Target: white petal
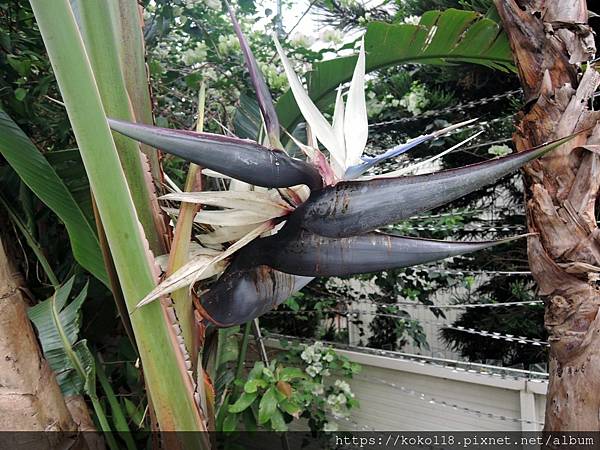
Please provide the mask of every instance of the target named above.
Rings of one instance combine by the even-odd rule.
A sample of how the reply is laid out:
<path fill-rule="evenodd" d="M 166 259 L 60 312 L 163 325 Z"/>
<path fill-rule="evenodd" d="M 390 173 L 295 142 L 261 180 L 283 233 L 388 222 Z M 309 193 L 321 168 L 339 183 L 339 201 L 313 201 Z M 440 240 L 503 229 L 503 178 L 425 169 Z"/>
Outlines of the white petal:
<path fill-rule="evenodd" d="M 136 309 L 162 296 L 166 295 L 191 284 L 195 280 L 206 279 L 211 277 L 220 273 L 225 269 L 226 265 L 225 261 L 219 260 L 215 262 L 215 257 L 204 255 L 195 258 L 187 263 L 162 282 L 137 304 Z M 200 278 L 196 275 L 200 274 Z"/>
<path fill-rule="evenodd" d="M 275 44 L 280 57 L 294 97 L 302 114 L 319 141 L 323 144 L 341 166 L 343 162 L 343 144 L 338 141 L 333 129 L 314 104 L 300 82 L 276 37 L 274 37 Z"/>
<path fill-rule="evenodd" d="M 194 222 L 210 225 L 227 226 L 240 226 L 260 223 L 278 216 L 274 216 L 270 214 L 257 213 L 252 211 L 228 210 L 224 210 L 222 211 L 201 211 L 197 213 L 194 219 Z M 180 209 L 163 207 L 162 209 L 168 214 L 174 216 L 178 216 Z"/>
<path fill-rule="evenodd" d="M 230 226 L 239 226 L 251 224 L 257 224 L 276 217 L 280 217 L 282 214 L 275 216 L 271 214 L 261 214 L 256 212 L 233 210 L 228 210 L 224 211 L 201 211 L 197 213 L 193 222 L 211 225 Z"/>
<path fill-rule="evenodd" d="M 202 246 L 195 242 L 190 242 L 189 245 L 188 260 L 203 256 L 212 257 L 221 252 Z M 170 254 L 164 254 L 156 257 L 155 260 L 160 269 L 165 272 L 167 271 L 168 262 Z"/>
<path fill-rule="evenodd" d="M 231 179 L 231 177 L 212 170 L 210 169 L 202 169 L 202 174 L 209 177 L 214 178 L 227 179 Z"/>
<path fill-rule="evenodd" d="M 160 297 L 170 293 L 185 286 L 190 285 L 200 280 L 209 278 L 222 272 L 226 266 L 225 259 L 265 232 L 274 227 L 272 221 L 266 221 L 253 229 L 225 251 L 218 254 L 212 257 L 202 255 L 184 265 L 173 274 L 169 276 L 136 305 L 136 309 Z"/>
<path fill-rule="evenodd" d="M 344 117 L 345 113 L 344 102 L 342 96 L 342 91 L 341 86 L 338 87 L 334 112 L 333 121 L 333 128 L 338 141 L 344 144 L 344 152 L 341 159 L 344 161 L 344 166 L 337 164 L 336 160 L 332 158 L 330 163 L 337 178 L 342 179 L 346 168 L 345 162 L 347 157 L 347 152 L 344 134 Z"/>
<path fill-rule="evenodd" d="M 344 122 L 344 130 L 346 149 L 345 167 L 360 163 L 360 158 L 366 145 L 368 136 L 368 122 L 365 95 L 365 63 L 364 38 L 363 38 L 353 76 L 348 93 L 346 107 Z"/>
<path fill-rule="evenodd" d="M 210 245 L 213 244 L 221 244 L 235 241 L 241 238 L 253 229 L 255 228 L 255 225 L 248 225 L 244 226 L 226 226 L 218 227 L 213 231 L 209 233 L 198 235 L 195 237 L 202 243 Z"/>
<path fill-rule="evenodd" d="M 215 264 L 223 260 L 242 248 L 253 240 L 257 238 L 267 231 L 271 230 L 275 224 L 270 220 L 260 224 L 254 229 L 248 233 L 229 247 L 222 253 L 214 257 L 211 264 Z M 200 280 L 205 274 L 205 273 L 209 268 L 209 265 L 199 272 L 193 282 Z"/>
<path fill-rule="evenodd" d="M 259 213 L 270 214 L 277 216 L 290 211 L 290 207 L 286 203 L 269 193 L 254 191 L 241 192 L 239 191 L 205 191 L 201 192 L 195 192 L 175 193 L 167 194 L 161 197 L 162 200 L 169 200 L 201 204 L 225 208 L 231 208 L 240 210 L 253 211 Z"/>

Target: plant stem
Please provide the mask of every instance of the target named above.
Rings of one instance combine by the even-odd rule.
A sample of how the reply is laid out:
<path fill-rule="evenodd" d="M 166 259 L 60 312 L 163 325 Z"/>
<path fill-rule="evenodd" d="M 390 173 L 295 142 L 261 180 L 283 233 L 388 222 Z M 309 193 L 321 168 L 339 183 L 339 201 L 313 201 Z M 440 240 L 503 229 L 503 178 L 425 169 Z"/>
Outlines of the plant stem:
<path fill-rule="evenodd" d="M 235 378 L 240 379 L 242 375 L 244 364 L 246 357 L 249 340 L 249 336 L 252 328 L 252 321 L 248 321 L 245 325 L 242 341 L 240 345 L 240 350 L 238 355 L 238 359 L 235 374 Z"/>
<path fill-rule="evenodd" d="M 99 211 L 130 315 L 144 371 L 144 375 L 162 431 L 201 431 L 205 430 L 198 406 L 193 397 L 193 380 L 188 376 L 174 332 L 167 322 L 166 314 L 159 301 L 136 311 L 136 304 L 156 286 L 153 258 L 141 230 L 136 212 L 107 122 L 93 74 L 68 0 L 30 0 L 42 36 L 66 107 Z M 198 448 L 198 436 L 189 433 L 166 436 L 172 449 Z"/>
<path fill-rule="evenodd" d="M 107 440 L 109 446 L 111 450 L 120 450 L 120 448 L 116 441 L 107 419 L 104 411 L 101 405 L 97 396 L 90 396 L 94 410 L 104 436 Z"/>
<path fill-rule="evenodd" d="M 81 31 L 105 111 L 109 117 L 133 122 L 135 118 L 123 77 L 115 36 L 115 29 L 110 12 L 104 0 L 86 0 L 78 3 L 81 19 Z M 149 177 L 145 176 L 139 143 L 115 132 L 114 140 L 138 217 L 143 227 L 151 250 L 157 254 L 162 254 L 167 250 L 162 238 L 166 235 L 164 222 L 157 204 L 151 205 L 157 199 L 152 197 L 155 189 Z"/>
<path fill-rule="evenodd" d="M 175 229 L 167 270 L 167 276 L 171 275 L 189 260 L 189 248 L 194 218 L 200 206 L 198 204 L 182 202 Z M 184 287 L 170 294 L 174 304 L 186 347 L 189 353 L 194 368 L 197 362 L 198 348 L 196 336 L 196 329 L 194 320 L 191 294 L 188 288 Z M 190 163 L 184 189 L 187 192 L 202 190 L 201 175 L 201 169 L 197 164 Z M 206 93 L 205 84 L 201 83 L 198 100 L 198 117 L 196 131 L 203 131 L 204 114 Z"/>
<path fill-rule="evenodd" d="M 34 238 L 20 218 L 12 209 L 7 201 L 0 194 L 0 203 L 6 210 L 12 221 L 23 235 L 27 243 L 36 256 L 50 282 L 55 289 L 59 287 L 60 283 L 51 266 L 44 254 L 43 250 L 39 244 Z"/>
<path fill-rule="evenodd" d="M 105 393 L 112 411 L 113 422 L 117 431 L 125 442 L 128 450 L 136 450 L 136 446 L 131 434 L 127 421 L 110 383 L 104 371 L 101 359 L 98 356 L 95 360 L 97 378 L 100 384 Z"/>

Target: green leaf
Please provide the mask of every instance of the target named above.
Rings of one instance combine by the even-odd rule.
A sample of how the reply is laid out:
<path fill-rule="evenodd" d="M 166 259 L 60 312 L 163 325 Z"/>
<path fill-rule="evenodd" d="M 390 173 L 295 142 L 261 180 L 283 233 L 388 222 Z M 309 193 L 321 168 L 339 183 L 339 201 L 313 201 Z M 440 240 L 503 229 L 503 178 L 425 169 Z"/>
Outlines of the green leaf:
<path fill-rule="evenodd" d="M 26 89 L 22 88 L 18 88 L 14 91 L 14 95 L 15 97 L 18 101 L 22 101 L 26 96 L 28 91 Z"/>
<path fill-rule="evenodd" d="M 254 366 L 249 373 L 248 376 L 249 379 L 261 377 L 262 373 L 265 368 L 264 363 L 260 361 L 257 361 Z"/>
<path fill-rule="evenodd" d="M 253 379 L 249 379 L 244 385 L 244 391 L 248 393 L 252 393 L 256 392 L 259 387 L 264 388 L 267 386 L 267 382 L 264 380 L 255 378 Z"/>
<path fill-rule="evenodd" d="M 230 413 L 239 413 L 243 411 L 251 405 L 258 396 L 257 392 L 250 393 L 244 392 L 238 399 L 235 403 L 229 406 L 228 411 Z"/>
<path fill-rule="evenodd" d="M 93 72 L 71 9 L 67 0 L 47 2 L 43 0 L 30 0 L 39 31 L 43 39 L 82 157 L 103 225 L 135 333 L 137 346 L 144 371 L 144 378 L 160 426 L 195 431 L 205 430 L 205 425 L 200 419 L 190 384 L 185 381 L 188 375 L 180 361 L 181 350 L 172 341 L 172 330 L 165 319 L 164 311 L 159 303 L 147 306 L 133 314 L 138 301 L 155 287 L 154 261 L 140 224 L 108 124 Z M 196 445 L 207 449 L 206 436 L 177 435 L 182 447 Z M 108 46 L 115 45 L 112 34 L 113 24 L 109 22 L 98 38 Z M 103 18 L 107 19 L 106 2 L 91 0 L 83 3 L 94 3 Z"/>
<path fill-rule="evenodd" d="M 9 117 L 7 113 L 0 109 L 0 152 L 23 181 L 64 223 L 68 233 L 75 258 L 84 268 L 101 281 L 108 286 L 108 279 L 104 268 L 104 264 L 95 228 L 92 223 L 63 180 L 51 165 L 14 121 Z"/>
<path fill-rule="evenodd" d="M 305 374 L 301 369 L 293 367 L 286 367 L 280 371 L 279 378 L 280 380 L 285 381 L 290 381 L 294 379 L 301 378 L 305 378 Z"/>
<path fill-rule="evenodd" d="M 46 153 L 44 156 L 65 185 L 82 211 L 88 222 L 95 228 L 95 223 L 90 188 L 79 150 L 75 148 L 56 151 Z"/>
<path fill-rule="evenodd" d="M 508 39 L 497 23 L 472 11 L 449 9 L 444 11 L 431 11 L 424 13 L 419 24 L 392 24 L 377 22 L 369 24 L 365 35 L 366 71 L 369 72 L 389 66 L 412 63 L 441 65 L 445 64 L 468 63 L 478 64 L 504 71 L 515 71 Z M 322 110 L 335 100 L 335 96 L 331 94 L 339 85 L 351 79 L 356 62 L 357 56 L 348 56 L 325 61 L 315 64 L 314 69 L 308 76 L 309 96 Z M 281 124 L 285 129 L 293 130 L 294 125 L 301 120 L 301 115 L 292 94 L 289 90 L 279 100 L 276 107 Z"/>
<path fill-rule="evenodd" d="M 256 418 L 252 409 L 253 408 L 248 408 L 242 413 L 242 417 L 244 426 L 244 430 L 248 432 L 253 432 L 257 430 L 257 427 Z"/>
<path fill-rule="evenodd" d="M 223 426 L 222 431 L 225 432 L 231 432 L 235 431 L 237 426 L 238 420 L 238 416 L 235 414 L 228 414 L 225 418 L 223 422 Z"/>
<path fill-rule="evenodd" d="M 95 396 L 95 383 L 94 360 L 87 347 L 85 340 L 77 342 L 79 332 L 81 324 L 80 309 L 87 295 L 87 284 L 72 302 L 65 306 L 73 285 L 74 278 L 72 278 L 58 289 L 53 296 L 29 309 L 29 317 L 36 327 L 44 355 L 57 377 L 59 384 L 64 395 L 80 395 L 85 392 L 91 396 Z"/>
<path fill-rule="evenodd" d="M 287 399 L 280 402 L 279 403 L 279 409 L 296 418 L 298 418 L 300 413 L 303 409 L 293 400 L 287 400 Z"/>
<path fill-rule="evenodd" d="M 136 425 L 137 428 L 140 428 L 140 425 L 143 421 L 144 416 L 143 415 L 143 409 L 136 406 L 132 401 L 125 397 L 123 397 L 124 406 L 128 416 L 131 422 Z"/>
<path fill-rule="evenodd" d="M 285 422 L 282 414 L 279 410 L 275 410 L 272 415 L 270 419 L 273 430 L 280 432 L 284 432 L 288 430 L 288 428 Z"/>
<path fill-rule="evenodd" d="M 265 393 L 261 399 L 259 406 L 259 412 L 258 423 L 262 425 L 268 422 L 271 418 L 274 413 L 277 409 L 277 403 L 278 403 L 276 391 L 275 387 L 270 387 Z"/>

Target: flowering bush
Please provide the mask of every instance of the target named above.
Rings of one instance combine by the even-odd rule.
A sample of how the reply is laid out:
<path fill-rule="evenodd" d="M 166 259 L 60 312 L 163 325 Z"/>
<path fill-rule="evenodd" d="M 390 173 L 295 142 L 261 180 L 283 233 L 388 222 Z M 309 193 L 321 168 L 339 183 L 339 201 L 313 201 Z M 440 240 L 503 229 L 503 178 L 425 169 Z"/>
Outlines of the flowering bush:
<path fill-rule="evenodd" d="M 360 370 L 360 366 L 335 352 L 333 348 L 325 346 L 318 341 L 311 345 L 304 345 L 289 352 L 293 355 L 299 353 L 299 357 L 305 366 L 303 371 L 309 376 L 300 382 L 299 390 L 304 402 L 305 409 L 301 416 L 307 418 L 312 431 L 337 431 L 337 423 L 328 421 L 331 417 L 337 419 L 349 416 L 352 409 L 359 406 L 358 402 L 348 383 L 344 378 L 350 378 Z"/>
<path fill-rule="evenodd" d="M 418 115 L 422 113 L 424 109 L 429 103 L 427 96 L 426 98 L 427 92 L 425 86 L 417 82 L 413 82 L 410 92 L 405 95 L 400 101 L 400 105 L 404 107 L 409 112 L 413 115 Z"/>
<path fill-rule="evenodd" d="M 344 378 L 350 378 L 361 368 L 336 352 L 330 347 L 325 347 L 320 341 L 313 344 L 295 347 L 282 354 L 279 360 L 274 360 L 267 366 L 261 362 L 256 362 L 249 373 L 246 381 L 236 380 L 234 384 L 243 390 L 228 407 L 222 409 L 218 423 L 218 429 L 224 431 L 234 431 L 242 421 L 246 430 L 253 430 L 258 426 L 275 431 L 286 431 L 290 422 L 295 418 L 305 417 L 313 434 L 337 430 L 337 424 L 329 419 L 347 417 L 352 409 L 359 406 L 349 384 Z M 299 367 L 285 367 L 283 363 L 294 362 Z M 325 379 L 329 377 L 336 379 Z"/>

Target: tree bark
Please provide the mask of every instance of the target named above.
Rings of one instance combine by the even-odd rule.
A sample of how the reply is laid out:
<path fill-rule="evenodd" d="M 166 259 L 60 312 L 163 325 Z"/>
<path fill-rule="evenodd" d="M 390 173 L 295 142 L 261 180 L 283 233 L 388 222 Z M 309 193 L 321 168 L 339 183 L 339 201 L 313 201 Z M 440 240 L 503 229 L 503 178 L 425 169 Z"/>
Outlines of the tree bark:
<path fill-rule="evenodd" d="M 21 449 L 88 448 L 77 434 L 78 428 L 73 420 L 52 370 L 41 354 L 35 334 L 26 312 L 27 305 L 22 293 L 23 289 L 20 275 L 15 271 L 15 265 L 8 255 L 0 233 L 0 431 L 51 431 L 55 433 L 5 433 L 2 437 L 2 444 L 9 448 Z"/>
<path fill-rule="evenodd" d="M 600 431 L 600 317 L 597 312 L 600 302 L 600 235 L 596 224 L 595 205 L 600 187 L 600 135 L 599 114 L 589 109 L 592 96 L 600 82 L 600 75 L 594 67 L 583 68 L 581 63 L 593 59 L 595 51 L 593 36 L 587 24 L 588 15 L 585 0 L 495 0 L 510 41 L 527 103 L 520 115 L 513 138 L 518 151 L 582 130 L 586 130 L 571 141 L 525 168 L 526 202 L 528 229 L 536 235 L 528 239 L 529 263 L 540 293 L 546 300 L 545 325 L 549 333 L 550 349 L 549 373 L 550 378 L 546 410 L 545 431 Z"/>

